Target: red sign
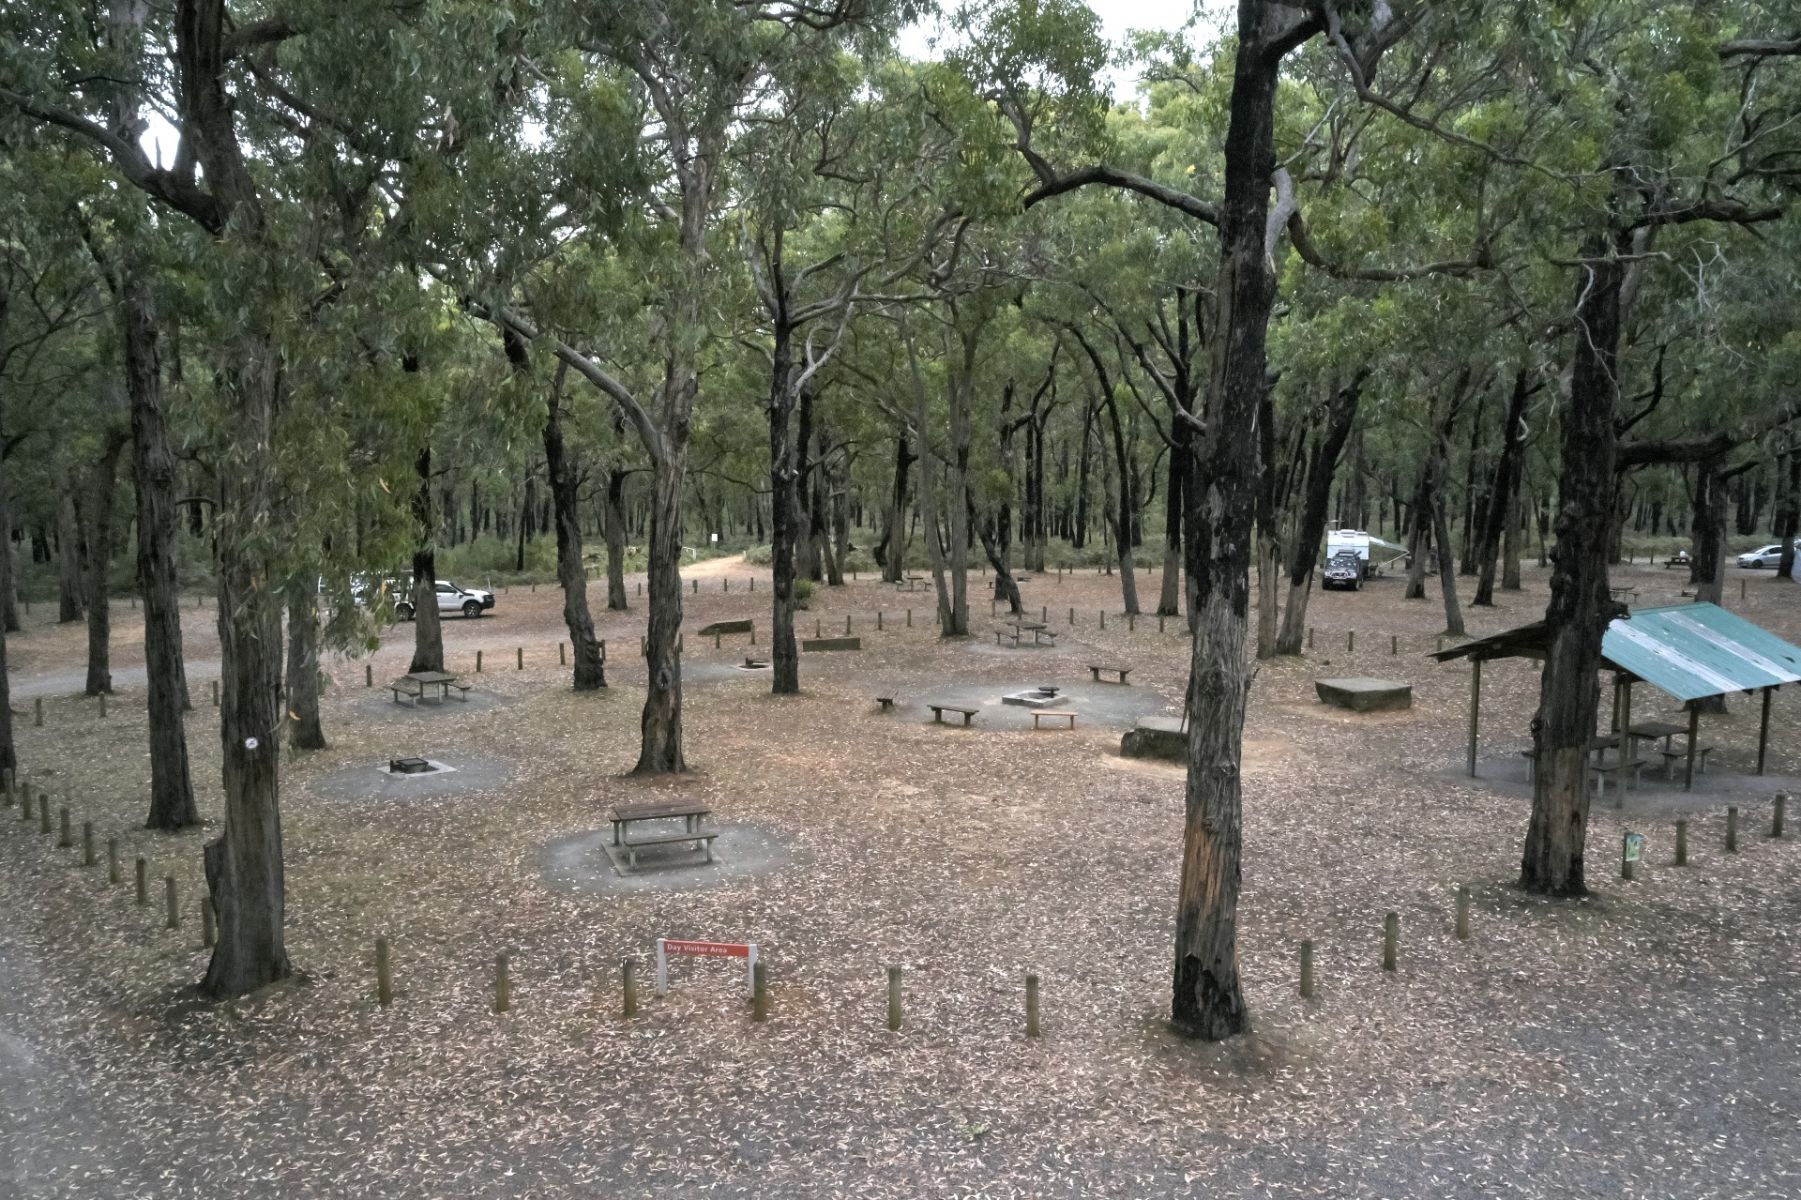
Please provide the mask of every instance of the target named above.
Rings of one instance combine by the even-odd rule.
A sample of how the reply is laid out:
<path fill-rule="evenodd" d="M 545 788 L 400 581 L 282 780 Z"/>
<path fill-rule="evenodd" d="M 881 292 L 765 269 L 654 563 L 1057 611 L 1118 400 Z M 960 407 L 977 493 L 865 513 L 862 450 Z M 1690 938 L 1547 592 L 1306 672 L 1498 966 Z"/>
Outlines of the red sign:
<path fill-rule="evenodd" d="M 749 958 L 751 951 L 750 944 L 727 943 L 703 941 L 688 941 L 665 939 L 662 943 L 665 953 L 692 955 Z"/>

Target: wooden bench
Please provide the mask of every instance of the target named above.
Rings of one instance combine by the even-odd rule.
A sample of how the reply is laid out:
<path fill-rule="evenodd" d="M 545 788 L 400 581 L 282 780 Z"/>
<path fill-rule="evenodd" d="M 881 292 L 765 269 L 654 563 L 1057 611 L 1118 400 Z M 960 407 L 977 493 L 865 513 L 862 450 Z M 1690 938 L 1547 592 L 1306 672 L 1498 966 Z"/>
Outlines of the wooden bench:
<path fill-rule="evenodd" d="M 705 862 L 712 863 L 711 843 L 718 835 L 717 831 L 695 829 L 676 832 L 639 835 L 627 834 L 621 843 L 626 851 L 631 869 L 636 870 L 636 848 L 648 846 L 684 843 L 692 843 L 705 852 Z"/>
<path fill-rule="evenodd" d="M 944 724 L 943 717 L 944 712 L 958 713 L 963 715 L 963 727 L 970 727 L 973 717 L 980 710 L 947 704 L 930 704 L 926 706 L 934 715 L 934 723 Z"/>
<path fill-rule="evenodd" d="M 416 708 L 423 694 L 424 686 L 417 680 L 405 677 L 401 677 L 391 681 L 389 687 L 393 694 L 393 702 L 400 703 L 403 695 L 411 697 L 412 703 Z"/>
<path fill-rule="evenodd" d="M 1102 682 L 1101 676 L 1103 672 L 1117 675 L 1117 684 L 1126 685 L 1128 675 L 1133 668 L 1120 666 L 1098 665 L 1091 664 L 1088 668 L 1091 672 L 1093 681 L 1097 683 Z"/>
<path fill-rule="evenodd" d="M 1031 712 L 1034 731 L 1042 728 L 1042 720 L 1046 718 L 1067 718 L 1066 728 L 1072 731 L 1075 727 L 1076 712 L 1064 710 L 1052 710 L 1036 709 Z"/>
<path fill-rule="evenodd" d="M 474 685 L 457 681 L 449 681 L 443 686 L 455 690 L 460 701 L 467 702 L 467 694 Z"/>
<path fill-rule="evenodd" d="M 1605 798 L 1607 781 L 1613 778 L 1616 788 L 1637 786 L 1639 774 L 1645 762 L 1640 758 L 1608 763 L 1596 763 L 1591 761 L 1588 766 L 1591 780 L 1596 786 L 1595 797 L 1597 801 Z M 1628 775 L 1628 782 L 1622 785 L 1619 778 L 1623 774 Z"/>
<path fill-rule="evenodd" d="M 880 711 L 885 713 L 891 711 L 895 704 L 895 698 L 890 696 L 879 696 L 875 698 L 876 702 L 880 707 Z"/>
<path fill-rule="evenodd" d="M 1673 779 L 1674 767 L 1679 763 L 1685 762 L 1687 758 L 1687 748 L 1669 748 L 1658 751 L 1664 760 L 1664 776 L 1666 780 Z M 1698 774 L 1706 774 L 1707 757 L 1713 748 L 1712 746 L 1697 746 L 1695 754 Z"/>

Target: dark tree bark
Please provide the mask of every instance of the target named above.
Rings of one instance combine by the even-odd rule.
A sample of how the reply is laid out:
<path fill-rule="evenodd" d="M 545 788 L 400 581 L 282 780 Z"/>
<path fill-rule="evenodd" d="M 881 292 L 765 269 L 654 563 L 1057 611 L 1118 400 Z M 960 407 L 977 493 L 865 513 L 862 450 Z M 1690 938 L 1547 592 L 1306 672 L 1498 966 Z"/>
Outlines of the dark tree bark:
<path fill-rule="evenodd" d="M 1318 30 L 1312 19 L 1295 23 L 1293 8 L 1259 0 L 1241 0 L 1225 155 L 1225 195 L 1220 211 L 1221 255 L 1207 431 L 1200 448 L 1205 495 L 1191 488 L 1188 497 L 1189 561 L 1194 633 L 1186 707 L 1190 716 L 1184 840 L 1176 923 L 1171 1022 L 1181 1032 L 1215 1041 L 1247 1031 L 1250 1024 L 1239 975 L 1236 939 L 1242 829 L 1242 731 L 1250 674 L 1245 655 L 1249 614 L 1249 576 L 1257 468 L 1257 418 L 1267 383 L 1266 336 L 1275 290 L 1266 250 L 1266 223 L 1274 170 L 1273 111 L 1281 61 L 1287 52 Z"/>
<path fill-rule="evenodd" d="M 1517 493 L 1519 464 L 1524 450 L 1524 412 L 1529 392 L 1526 367 L 1520 367 L 1516 374 L 1504 422 L 1500 456 L 1496 464 L 1483 523 L 1478 554 L 1480 570 L 1478 585 L 1472 604 L 1478 606 L 1492 606 L 1498 559 L 1504 534 L 1509 544 L 1513 543 L 1516 532 L 1509 523 L 1517 525 Z M 1517 550 L 1509 553 L 1514 577 L 1513 587 L 1518 588 Z"/>
<path fill-rule="evenodd" d="M 431 492 L 431 449 L 427 446 L 421 449 L 416 461 L 418 481 L 412 504 L 415 532 L 418 539 L 413 557 L 413 578 L 412 597 L 415 647 L 408 672 L 444 671 L 444 661 L 441 622 L 436 599 L 435 554 L 436 535 Z"/>
<path fill-rule="evenodd" d="M 18 765 L 13 732 L 7 657 L 7 630 L 0 628 L 0 770 L 16 772 Z M 10 473 L 5 455 L 0 455 L 0 540 L 10 542 L 11 524 L 10 495 Z M 8 298 L 4 290 L 0 288 L 0 328 L 4 327 Z M 10 547 L 3 552 L 10 560 Z"/>
<path fill-rule="evenodd" d="M 1782 547 L 1777 577 L 1778 581 L 1791 581 L 1795 557 L 1795 540 L 1801 525 L 1801 451 L 1791 446 L 1780 458 L 1775 478 L 1778 491 L 1776 497 L 1775 533 Z"/>
<path fill-rule="evenodd" d="M 655 460 L 649 496 L 648 578 L 649 608 L 646 666 L 649 684 L 641 718 L 641 750 L 634 774 L 679 773 L 687 770 L 682 743 L 682 698 L 679 635 L 683 615 L 682 582 L 679 573 L 681 542 L 681 502 L 686 463 L 685 441 L 679 448 L 670 445 Z"/>
<path fill-rule="evenodd" d="M 596 691 L 607 686 L 602 658 L 587 600 L 587 576 L 583 561 L 583 543 L 578 514 L 579 479 L 565 449 L 561 423 L 562 397 L 568 366 L 559 362 L 547 402 L 543 437 L 557 548 L 557 571 L 563 594 L 563 615 L 570 638 L 573 661 L 572 687 L 576 691 Z"/>
<path fill-rule="evenodd" d="M 909 468 L 915 460 L 904 428 L 896 437 L 896 450 L 888 505 L 885 510 L 882 535 L 875 552 L 885 582 L 897 583 L 905 576 L 907 494 Z"/>
<path fill-rule="evenodd" d="M 320 714 L 321 674 L 319 663 L 320 644 L 316 587 L 310 577 L 298 581 L 292 589 L 288 605 L 288 652 L 286 676 L 287 720 L 290 748 L 297 750 L 325 749 L 327 745 Z"/>
<path fill-rule="evenodd" d="M 607 606 L 610 611 L 627 611 L 629 607 L 624 578 L 624 565 L 626 538 L 626 517 L 623 495 L 626 472 L 618 467 L 608 472 L 605 508 L 605 537 L 607 561 Z"/>
<path fill-rule="evenodd" d="M 118 463 L 128 438 L 124 430 L 108 430 L 104 436 L 101 455 L 96 463 L 81 511 L 82 515 L 88 646 L 85 694 L 92 696 L 111 692 L 110 659 L 110 601 L 107 578 L 112 546 Z"/>
<path fill-rule="evenodd" d="M 1690 576 L 1696 602 L 1720 603 L 1723 594 L 1724 540 L 1727 515 L 1725 482 L 1720 459 L 1710 458 L 1697 465 L 1694 493 L 1692 534 L 1693 548 Z"/>
<path fill-rule="evenodd" d="M 772 628 L 771 647 L 772 694 L 783 695 L 799 694 L 799 655 L 794 631 L 796 532 L 799 499 L 797 493 L 798 468 L 791 436 L 791 415 L 795 402 L 792 386 L 793 363 L 791 333 L 783 309 L 786 303 L 785 288 L 777 300 L 778 310 L 774 315 L 771 388 L 766 408 L 768 427 L 771 497 Z"/>
<path fill-rule="evenodd" d="M 84 611 L 82 559 L 80 527 L 75 501 L 76 486 L 72 478 L 64 480 L 56 510 L 57 550 L 58 622 L 66 624 L 82 620 Z"/>
<path fill-rule="evenodd" d="M 1358 372 L 1347 387 L 1335 389 L 1324 414 L 1324 423 L 1307 467 L 1306 490 L 1289 562 L 1289 593 L 1276 646 L 1278 655 L 1294 656 L 1302 654 L 1307 604 L 1327 525 L 1332 487 L 1342 453 L 1354 426 L 1367 371 Z"/>
<path fill-rule="evenodd" d="M 1522 856 L 1521 886 L 1529 891 L 1558 895 L 1585 893 L 1584 860 L 1589 804 L 1588 748 L 1596 728 L 1603 633 L 1619 608 L 1610 599 L 1606 558 L 1607 527 L 1614 503 L 1616 439 L 1614 421 L 1624 268 L 1618 256 L 1629 248 L 1629 237 L 1617 234 L 1593 234 L 1583 243 L 1576 287 L 1576 336 L 1569 402 L 1562 423 L 1560 499 L 1547 620 L 1550 641 L 1542 673 L 1539 709 L 1532 723 L 1535 763 L 1533 804 Z"/>

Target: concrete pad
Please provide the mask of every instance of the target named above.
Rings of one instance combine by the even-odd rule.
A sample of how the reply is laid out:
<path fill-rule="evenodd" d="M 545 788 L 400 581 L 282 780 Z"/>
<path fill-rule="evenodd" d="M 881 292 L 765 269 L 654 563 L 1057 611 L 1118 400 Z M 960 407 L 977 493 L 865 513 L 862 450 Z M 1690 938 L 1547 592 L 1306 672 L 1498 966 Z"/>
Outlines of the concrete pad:
<path fill-rule="evenodd" d="M 1334 706 L 1358 712 L 1377 712 L 1411 709 L 1411 684 L 1366 677 L 1315 680 L 1316 691 L 1321 701 Z"/>
<path fill-rule="evenodd" d="M 557 839 L 546 844 L 540 858 L 542 877 L 548 886 L 591 894 L 686 891 L 766 875 L 795 864 L 801 858 L 788 835 L 747 823 L 715 823 L 708 826 L 719 833 L 713 844 L 713 862 L 707 863 L 703 855 L 682 845 L 639 848 L 637 871 L 628 870 L 622 851 L 615 862 L 610 825 Z"/>

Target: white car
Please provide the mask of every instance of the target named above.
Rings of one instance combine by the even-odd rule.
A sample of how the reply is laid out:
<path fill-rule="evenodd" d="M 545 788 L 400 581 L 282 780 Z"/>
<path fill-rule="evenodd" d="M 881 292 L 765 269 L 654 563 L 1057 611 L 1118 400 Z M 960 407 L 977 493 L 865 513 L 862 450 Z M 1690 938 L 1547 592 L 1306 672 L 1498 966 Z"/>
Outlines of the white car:
<path fill-rule="evenodd" d="M 1767 545 L 1756 550 L 1738 555 L 1736 561 L 1738 567 L 1747 569 L 1774 568 L 1780 565 L 1782 549 L 1780 543 Z M 1801 550 L 1801 539 L 1797 539 L 1796 544 L 1797 550 Z"/>
<path fill-rule="evenodd" d="M 451 615 L 459 612 L 467 618 L 478 618 L 495 603 L 493 592 L 481 589 L 463 589 L 449 580 L 437 579 L 436 584 L 437 607 L 440 615 Z M 411 620 L 415 614 L 411 585 L 398 594 L 395 604 L 395 616 L 401 620 Z"/>

